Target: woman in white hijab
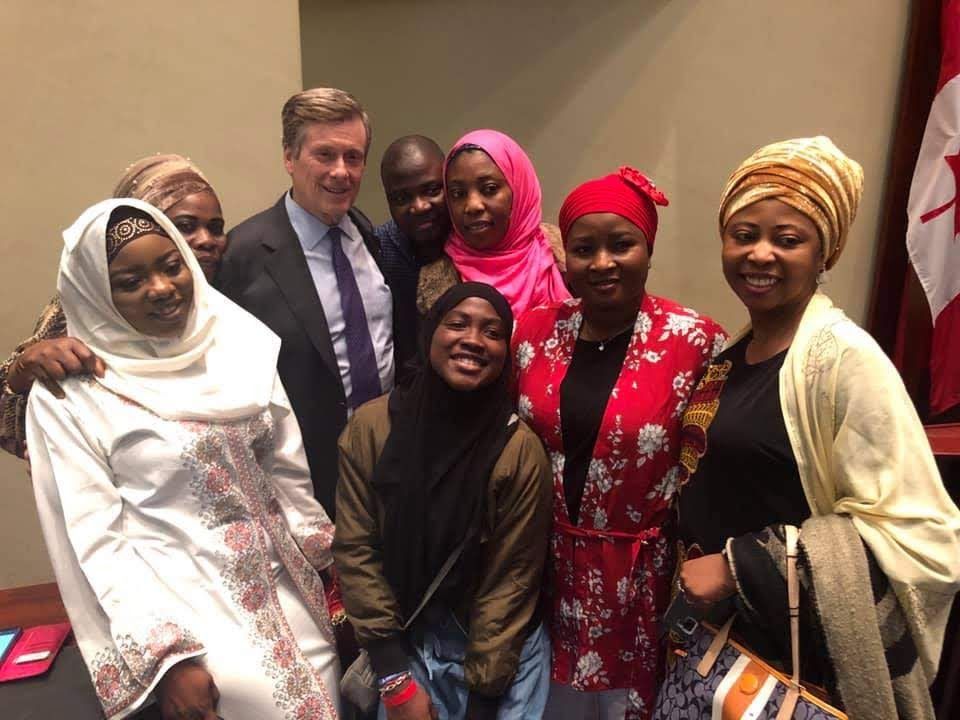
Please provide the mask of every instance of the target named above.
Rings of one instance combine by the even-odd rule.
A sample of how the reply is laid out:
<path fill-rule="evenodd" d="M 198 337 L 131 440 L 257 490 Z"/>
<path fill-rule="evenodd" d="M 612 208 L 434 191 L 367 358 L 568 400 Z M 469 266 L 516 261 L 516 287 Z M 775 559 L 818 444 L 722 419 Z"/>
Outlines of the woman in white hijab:
<path fill-rule="evenodd" d="M 165 718 L 260 720 L 267 718 L 326 719 L 338 717 L 338 663 L 320 573 L 330 566 L 333 525 L 313 496 L 299 428 L 275 369 L 280 340 L 259 322 L 208 286 L 200 266 L 179 232 L 163 213 L 140 200 L 114 199 L 92 206 L 66 231 L 58 283 L 69 334 L 85 342 L 107 365 L 103 377 L 77 376 L 63 382 L 63 401 L 38 384 L 29 398 L 27 432 L 40 520 L 63 599 L 106 717 L 125 718 L 155 697 Z"/>

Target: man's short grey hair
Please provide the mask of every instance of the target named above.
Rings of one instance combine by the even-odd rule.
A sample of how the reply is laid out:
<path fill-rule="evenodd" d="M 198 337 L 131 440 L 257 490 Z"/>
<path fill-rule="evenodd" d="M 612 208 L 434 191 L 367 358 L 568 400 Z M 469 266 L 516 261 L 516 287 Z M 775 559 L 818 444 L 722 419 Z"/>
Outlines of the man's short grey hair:
<path fill-rule="evenodd" d="M 284 105 L 281 113 L 283 133 L 283 149 L 292 151 L 294 156 L 299 156 L 307 126 L 312 123 L 338 123 L 360 118 L 364 126 L 366 134 L 365 156 L 369 150 L 372 139 L 372 133 L 368 115 L 358 101 L 348 92 L 335 88 L 312 88 L 298 93 L 289 98 Z"/>

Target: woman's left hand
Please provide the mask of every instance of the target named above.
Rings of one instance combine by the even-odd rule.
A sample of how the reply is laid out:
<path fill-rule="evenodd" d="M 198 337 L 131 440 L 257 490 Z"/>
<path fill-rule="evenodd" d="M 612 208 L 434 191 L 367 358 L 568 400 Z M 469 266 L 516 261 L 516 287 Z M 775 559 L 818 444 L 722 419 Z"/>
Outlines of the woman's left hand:
<path fill-rule="evenodd" d="M 698 558 L 686 561 L 682 564 L 680 572 L 680 584 L 688 600 L 696 604 L 707 605 L 720 601 L 736 593 L 736 584 L 726 557 L 719 553 L 715 553 Z"/>

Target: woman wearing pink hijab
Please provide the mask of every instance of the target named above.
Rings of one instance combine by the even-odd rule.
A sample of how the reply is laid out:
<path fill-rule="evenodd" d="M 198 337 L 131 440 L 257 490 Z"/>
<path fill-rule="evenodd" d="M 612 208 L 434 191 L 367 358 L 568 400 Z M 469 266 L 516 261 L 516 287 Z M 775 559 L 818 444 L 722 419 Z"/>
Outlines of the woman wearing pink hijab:
<path fill-rule="evenodd" d="M 482 282 L 493 286 L 507 298 L 516 318 L 529 309 L 569 298 L 570 294 L 563 279 L 563 251 L 558 229 L 542 223 L 540 183 L 529 157 L 511 137 L 494 130 L 477 130 L 466 134 L 454 144 L 445 164 L 444 179 L 447 204 L 453 227 L 445 248 L 445 256 L 422 270 L 418 291 L 418 305 L 422 314 L 442 292 L 460 281 Z"/>

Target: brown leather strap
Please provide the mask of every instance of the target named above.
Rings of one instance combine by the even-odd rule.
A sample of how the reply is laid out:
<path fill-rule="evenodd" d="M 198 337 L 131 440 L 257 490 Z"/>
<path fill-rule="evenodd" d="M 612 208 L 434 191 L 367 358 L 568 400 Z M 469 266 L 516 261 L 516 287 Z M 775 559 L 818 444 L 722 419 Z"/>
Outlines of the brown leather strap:
<path fill-rule="evenodd" d="M 800 684 L 799 614 L 800 593 L 797 569 L 798 545 L 799 530 L 795 526 L 785 525 L 787 584 L 790 621 L 792 675 L 783 703 L 777 715 L 775 720 L 787 720 L 792 717 L 796 705 L 802 688 Z"/>
<path fill-rule="evenodd" d="M 712 642 L 704 654 L 696 669 L 702 677 L 706 677 L 710 672 L 720 655 L 726 643 L 731 628 L 736 616 L 734 614 L 727 620 L 723 626 L 719 628 Z"/>

